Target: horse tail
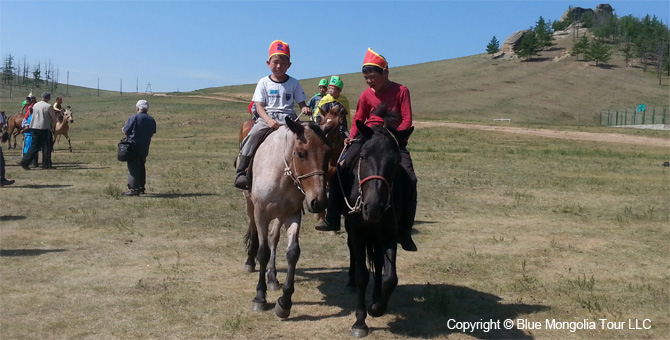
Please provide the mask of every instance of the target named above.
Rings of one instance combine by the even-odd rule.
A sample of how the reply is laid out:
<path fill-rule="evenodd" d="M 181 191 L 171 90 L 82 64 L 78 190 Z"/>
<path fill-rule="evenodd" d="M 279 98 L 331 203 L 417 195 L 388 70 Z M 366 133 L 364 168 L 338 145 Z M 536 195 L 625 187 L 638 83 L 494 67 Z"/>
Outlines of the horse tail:
<path fill-rule="evenodd" d="M 251 230 L 252 229 L 248 228 L 244 238 L 245 249 L 248 250 L 251 248 L 252 239 L 252 235 Z"/>

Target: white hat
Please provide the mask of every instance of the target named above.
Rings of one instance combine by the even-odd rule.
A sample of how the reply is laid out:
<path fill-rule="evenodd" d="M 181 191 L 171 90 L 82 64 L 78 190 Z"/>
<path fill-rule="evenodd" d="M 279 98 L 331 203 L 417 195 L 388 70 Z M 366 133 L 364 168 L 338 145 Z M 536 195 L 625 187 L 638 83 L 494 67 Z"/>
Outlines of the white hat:
<path fill-rule="evenodd" d="M 136 107 L 142 111 L 147 111 L 149 108 L 149 103 L 145 100 L 140 100 L 136 103 Z"/>

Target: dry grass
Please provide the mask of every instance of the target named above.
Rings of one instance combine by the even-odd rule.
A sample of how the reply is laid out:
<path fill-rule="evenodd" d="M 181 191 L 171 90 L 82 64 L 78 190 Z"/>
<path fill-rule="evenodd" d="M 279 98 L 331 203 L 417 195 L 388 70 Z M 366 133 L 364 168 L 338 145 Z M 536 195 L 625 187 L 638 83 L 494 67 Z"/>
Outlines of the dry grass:
<path fill-rule="evenodd" d="M 344 235 L 330 236 L 313 230 L 311 215 L 304 218 L 294 308 L 289 320 L 279 320 L 270 312 L 260 313 L 249 311 L 258 275 L 241 271 L 245 256 L 242 239 L 247 222 L 240 193 L 231 187 L 239 124 L 247 117 L 245 104 L 186 95 L 240 97 L 254 88 L 249 85 L 148 98 L 159 126 L 148 162 L 148 195 L 137 198 L 122 198 L 127 174 L 126 165 L 115 160 L 116 143 L 121 137 L 120 130 L 139 96 L 71 87 L 64 104 L 75 107 L 75 122 L 71 127 L 74 152 L 69 154 L 63 144 L 57 145 L 53 159 L 58 169 L 51 171 L 24 171 L 15 165 L 20 153 L 4 148 L 9 178 L 18 182 L 0 190 L 0 339 L 264 339 L 268 338 L 319 339 L 348 338 L 353 320 L 354 297 L 344 289 L 348 259 Z M 669 315 L 670 173 L 659 165 L 670 158 L 667 147 L 554 139 L 507 133 L 436 126 L 418 129 L 410 140 L 420 191 L 415 238 L 421 251 L 414 253 L 400 252 L 398 260 L 400 283 L 392 298 L 388 315 L 369 319 L 372 339 L 405 338 L 493 338 L 590 339 L 633 338 L 662 339 L 670 337 Z M 504 62 L 471 57 L 394 69 L 393 77 L 411 88 L 417 118 L 485 122 L 504 113 L 519 122 L 548 125 L 577 123 L 575 117 L 593 115 L 600 110 L 644 101 L 667 103 L 667 87 L 657 87 L 651 75 L 636 70 L 591 68 L 582 63 Z M 544 320 L 593 321 L 603 318 L 613 321 L 652 319 L 650 330 L 544 330 Z M 449 318 L 459 321 L 502 320 L 509 318 L 543 322 L 543 329 L 462 333 L 447 327 Z M 569 125 L 559 129 L 622 134 L 668 139 L 668 132 L 629 131 Z M 351 102 L 363 87 L 359 74 L 343 75 Z M 17 89 L 12 100 L 3 88 L 0 106 L 9 113 L 18 108 Z M 626 88 L 612 96 L 612 83 Z M 278 292 L 270 292 L 269 301 L 277 300 Z M 283 254 L 278 268 L 286 268 Z"/>

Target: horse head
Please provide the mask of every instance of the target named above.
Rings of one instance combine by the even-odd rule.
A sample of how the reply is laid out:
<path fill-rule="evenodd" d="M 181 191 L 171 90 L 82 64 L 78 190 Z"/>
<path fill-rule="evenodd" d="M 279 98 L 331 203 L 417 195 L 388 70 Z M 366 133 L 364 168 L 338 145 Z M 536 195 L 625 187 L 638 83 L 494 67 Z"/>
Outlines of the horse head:
<path fill-rule="evenodd" d="M 72 123 L 74 122 L 73 113 L 70 106 L 67 106 L 65 111 L 63 114 L 63 119 L 69 121 L 67 122 Z"/>
<path fill-rule="evenodd" d="M 291 176 L 300 190 L 304 193 L 309 212 L 319 212 L 324 210 L 327 205 L 327 195 L 325 173 L 327 169 L 331 150 L 330 142 L 328 141 L 324 132 L 316 123 L 308 123 L 304 124 L 287 119 L 285 124 L 297 137 L 293 147 L 290 164 L 286 164 L 292 174 Z"/>
<path fill-rule="evenodd" d="M 341 105 L 334 105 L 323 117 L 320 124 L 321 128 L 324 132 L 333 149 L 329 161 L 328 178 L 330 178 L 336 174 L 337 168 L 337 162 L 343 149 L 345 136 L 341 128 L 346 119 L 347 113 L 346 109 Z"/>
<path fill-rule="evenodd" d="M 403 131 L 398 131 L 389 125 L 369 127 L 360 121 L 356 121 L 358 130 L 363 140 L 357 168 L 358 186 L 361 199 L 361 211 L 364 220 L 371 223 L 378 222 L 391 205 L 394 182 L 396 180 L 398 171 L 402 171 L 400 166 L 401 158 L 399 141 L 405 141 L 413 131 L 413 127 Z"/>

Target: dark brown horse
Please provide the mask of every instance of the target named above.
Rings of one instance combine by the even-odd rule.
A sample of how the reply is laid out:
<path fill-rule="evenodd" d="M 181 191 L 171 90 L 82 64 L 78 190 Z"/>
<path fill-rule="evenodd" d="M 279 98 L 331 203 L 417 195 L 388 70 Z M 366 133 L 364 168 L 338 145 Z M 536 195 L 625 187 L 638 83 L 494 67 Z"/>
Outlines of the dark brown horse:
<path fill-rule="evenodd" d="M 352 335 L 359 337 L 368 336 L 369 330 L 365 322 L 367 315 L 378 317 L 385 314 L 391 294 L 397 285 L 398 279 L 396 271 L 397 235 L 397 222 L 400 217 L 402 198 L 400 147 L 398 141 L 407 139 L 412 132 L 413 128 L 398 132 L 393 127 L 381 126 L 368 127 L 359 121 L 355 121 L 359 130 L 357 143 L 361 144 L 360 153 L 349 169 L 343 169 L 343 180 L 344 195 L 349 212 L 345 213 L 345 228 L 348 234 L 348 244 L 350 252 L 350 285 L 355 282 L 357 292 L 356 321 L 352 327 Z M 366 309 L 366 289 L 369 279 L 368 262 L 372 268 L 374 281 L 371 305 Z M 379 112 L 378 115 L 384 117 L 385 112 Z"/>

